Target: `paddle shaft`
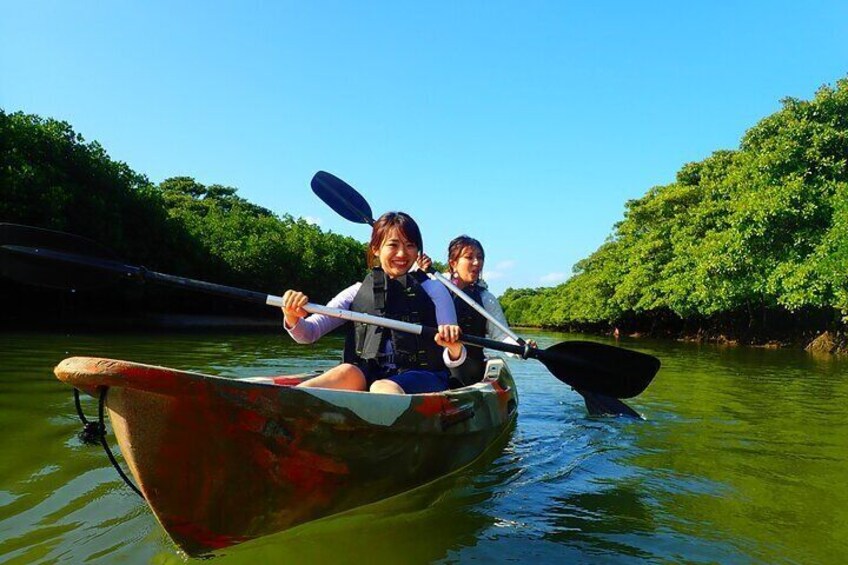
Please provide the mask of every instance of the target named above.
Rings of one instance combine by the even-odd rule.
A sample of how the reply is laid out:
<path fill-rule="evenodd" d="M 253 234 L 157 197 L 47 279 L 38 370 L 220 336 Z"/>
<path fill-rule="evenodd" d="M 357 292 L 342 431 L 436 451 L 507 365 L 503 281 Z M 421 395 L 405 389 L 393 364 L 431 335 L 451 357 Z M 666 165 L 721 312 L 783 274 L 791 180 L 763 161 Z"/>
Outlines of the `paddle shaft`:
<path fill-rule="evenodd" d="M 525 345 L 513 344 L 478 336 L 464 334 L 459 338 L 462 343 L 482 348 L 487 348 L 515 354 L 523 358 L 533 358 L 545 363 L 566 364 L 573 369 L 579 369 L 602 372 L 596 364 L 566 351 L 558 351 L 554 352 Z M 417 335 L 433 338 L 439 330 L 435 328 L 420 325 L 322 305 L 307 303 L 302 309 L 312 314 L 320 314 L 349 321 L 356 322 L 383 327 Z M 282 306 L 282 297 L 265 294 L 266 304 L 273 306 Z M 220 289 L 230 288 L 219 285 L 211 285 Z M 201 290 L 210 291 L 207 287 Z M 239 289 L 233 289 L 245 293 Z"/>
<path fill-rule="evenodd" d="M 131 265 L 118 261 L 97 258 L 71 253 L 60 252 L 48 249 L 13 245 L 6 245 L 2 248 L 12 252 L 36 256 L 41 258 L 79 265 L 113 273 L 127 279 L 133 279 L 190 290 L 194 290 L 255 304 L 282 307 L 283 303 L 282 297 L 249 290 L 152 271 L 144 267 Z M 309 313 L 320 314 L 349 321 L 379 326 L 417 335 L 434 336 L 439 330 L 416 324 L 310 303 L 303 307 Z M 464 335 L 461 340 L 467 344 L 496 349 L 521 355 L 525 352 L 523 347 L 471 335 Z"/>

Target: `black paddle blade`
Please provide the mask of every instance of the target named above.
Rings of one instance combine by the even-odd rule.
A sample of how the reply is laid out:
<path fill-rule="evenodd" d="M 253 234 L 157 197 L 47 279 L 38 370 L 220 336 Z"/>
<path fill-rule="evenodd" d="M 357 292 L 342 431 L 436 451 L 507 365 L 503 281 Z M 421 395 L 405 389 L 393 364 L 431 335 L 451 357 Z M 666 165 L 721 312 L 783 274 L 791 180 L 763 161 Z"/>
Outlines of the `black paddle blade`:
<path fill-rule="evenodd" d="M 33 254 L 24 254 L 13 251 L 11 247 L 21 247 L 80 255 L 109 260 L 119 259 L 114 252 L 98 243 L 86 238 L 52 230 L 8 223 L 0 223 L 0 276 L 23 283 L 42 287 L 62 289 L 82 289 L 99 288 L 112 283 L 114 279 L 99 272 L 77 268 L 69 264 L 63 265 L 59 269 L 54 261 Z"/>
<path fill-rule="evenodd" d="M 311 183 L 312 190 L 317 196 L 341 216 L 352 222 L 373 225 L 374 221 L 370 205 L 359 193 L 344 181 L 333 175 L 324 171 L 319 171 L 314 176 Z"/>
<path fill-rule="evenodd" d="M 583 397 L 588 413 L 592 416 L 622 416 L 642 420 L 644 419 L 641 415 L 619 399 L 586 391 L 576 390 Z"/>
<path fill-rule="evenodd" d="M 615 398 L 629 398 L 639 395 L 650 383 L 660 367 L 660 361 L 656 357 L 631 350 L 599 343 L 584 341 L 565 341 L 543 350 L 531 350 L 531 355 L 541 361 L 558 379 L 580 391 L 586 391 Z"/>

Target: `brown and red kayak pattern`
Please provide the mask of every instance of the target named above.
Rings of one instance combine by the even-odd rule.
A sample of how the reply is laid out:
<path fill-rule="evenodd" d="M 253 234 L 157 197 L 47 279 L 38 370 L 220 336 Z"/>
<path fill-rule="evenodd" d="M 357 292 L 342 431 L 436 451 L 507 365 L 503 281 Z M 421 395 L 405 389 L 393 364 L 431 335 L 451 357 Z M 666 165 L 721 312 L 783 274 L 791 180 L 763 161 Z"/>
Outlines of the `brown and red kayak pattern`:
<path fill-rule="evenodd" d="M 516 417 L 518 395 L 506 364 L 498 358 L 489 362 L 484 380 L 476 385 L 442 393 L 415 395 L 392 395 L 293 387 L 313 375 L 234 379 L 110 359 L 76 357 L 63 360 L 54 370 L 59 379 L 94 396 L 101 387 L 108 387 L 107 406 L 112 426 L 124 458 L 153 512 L 174 541 L 190 555 L 202 554 L 393 496 L 417 487 L 458 470 L 479 457 Z"/>

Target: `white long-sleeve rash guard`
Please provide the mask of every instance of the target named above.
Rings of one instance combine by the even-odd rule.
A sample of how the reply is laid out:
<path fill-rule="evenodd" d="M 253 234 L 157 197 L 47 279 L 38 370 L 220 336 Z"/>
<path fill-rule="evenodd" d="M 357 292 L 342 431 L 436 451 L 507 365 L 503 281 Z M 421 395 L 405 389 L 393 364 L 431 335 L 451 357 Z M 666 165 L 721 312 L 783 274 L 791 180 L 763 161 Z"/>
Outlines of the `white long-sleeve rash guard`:
<path fill-rule="evenodd" d="M 288 333 L 296 342 L 304 344 L 314 343 L 323 336 L 344 324 L 345 320 L 320 314 L 312 314 L 304 318 L 300 319 L 294 327 L 290 327 L 284 322 L 284 326 Z M 429 279 L 421 283 L 422 287 L 434 303 L 436 312 L 437 325 L 457 325 L 456 313 L 448 290 L 439 282 Z M 343 290 L 326 304 L 332 308 L 349 309 L 362 283 L 358 282 Z M 460 366 L 466 360 L 466 351 L 463 345 L 460 357 L 456 360 L 451 360 L 446 348 L 443 352 L 443 357 L 446 367 L 453 368 Z M 380 353 L 391 355 L 391 341 L 387 341 L 386 346 L 389 349 Z M 500 316 L 504 317 L 501 310 Z"/>

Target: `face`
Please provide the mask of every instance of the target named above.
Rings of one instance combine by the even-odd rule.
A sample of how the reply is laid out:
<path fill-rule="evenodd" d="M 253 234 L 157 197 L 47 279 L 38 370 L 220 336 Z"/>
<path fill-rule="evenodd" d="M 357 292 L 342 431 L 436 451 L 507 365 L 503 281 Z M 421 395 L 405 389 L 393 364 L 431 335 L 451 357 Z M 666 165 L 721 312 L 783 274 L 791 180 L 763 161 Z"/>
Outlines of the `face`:
<path fill-rule="evenodd" d="M 477 282 L 481 275 L 484 263 L 483 253 L 476 246 L 465 246 L 457 259 L 449 262 L 452 271 L 464 285 L 469 285 Z"/>
<path fill-rule="evenodd" d="M 395 278 L 406 274 L 418 258 L 419 250 L 417 245 L 403 236 L 397 228 L 391 228 L 386 235 L 378 250 L 374 250 L 374 255 L 379 258 L 380 265 L 384 272 L 391 278 Z"/>

